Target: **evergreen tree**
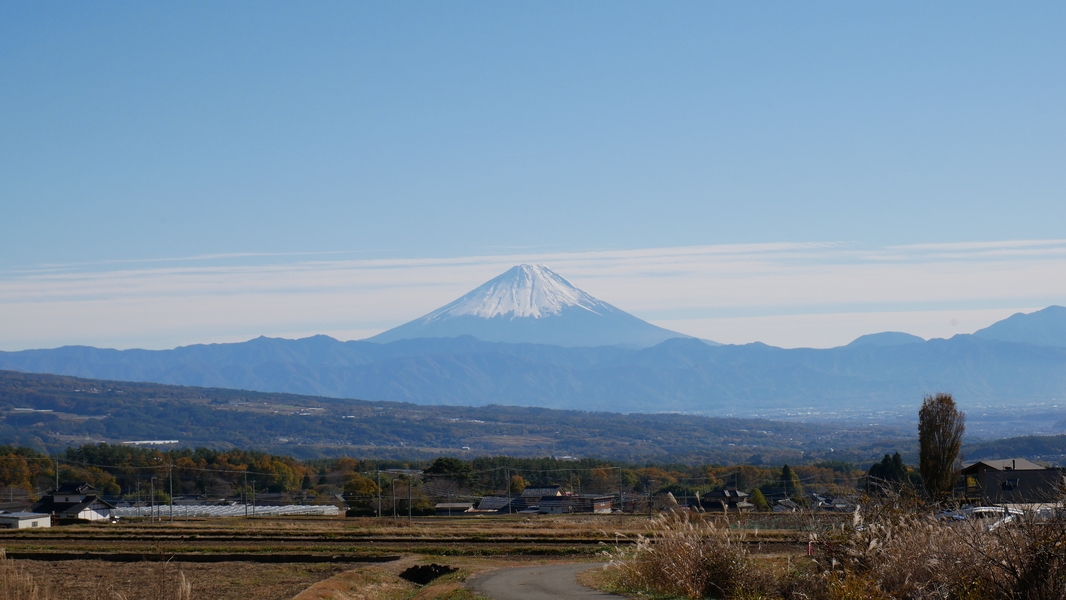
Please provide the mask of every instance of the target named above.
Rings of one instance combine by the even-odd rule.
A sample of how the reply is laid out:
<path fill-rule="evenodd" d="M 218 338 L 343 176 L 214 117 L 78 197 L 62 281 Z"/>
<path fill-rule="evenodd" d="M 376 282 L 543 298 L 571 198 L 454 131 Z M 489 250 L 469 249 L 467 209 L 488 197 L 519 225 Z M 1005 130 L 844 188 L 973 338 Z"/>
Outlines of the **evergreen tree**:
<path fill-rule="evenodd" d="M 886 482 L 890 482 L 895 483 L 907 481 L 907 468 L 903 463 L 900 455 L 897 451 L 893 456 L 885 454 L 881 462 L 873 464 L 867 472 L 869 477 Z"/>
<path fill-rule="evenodd" d="M 761 490 L 755 487 L 749 498 L 750 503 L 754 505 L 757 511 L 761 512 L 765 512 L 770 509 L 769 504 Z"/>
<path fill-rule="evenodd" d="M 794 499 L 802 499 L 804 495 L 804 491 L 797 474 L 786 464 L 782 468 L 780 479 L 784 494 L 788 497 Z"/>

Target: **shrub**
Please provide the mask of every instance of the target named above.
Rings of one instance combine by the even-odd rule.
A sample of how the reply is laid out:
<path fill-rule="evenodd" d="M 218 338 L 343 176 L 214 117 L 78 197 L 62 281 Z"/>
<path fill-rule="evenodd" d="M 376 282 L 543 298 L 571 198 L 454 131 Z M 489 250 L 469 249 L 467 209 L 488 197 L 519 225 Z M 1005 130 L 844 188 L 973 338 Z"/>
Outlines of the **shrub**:
<path fill-rule="evenodd" d="M 743 536 L 686 512 L 664 513 L 652 520 L 648 537 L 639 537 L 635 554 L 631 559 L 615 560 L 617 584 L 624 589 L 647 591 L 659 595 L 693 598 L 755 598 L 770 597 L 774 583 L 773 575 L 757 565 L 742 542 Z"/>

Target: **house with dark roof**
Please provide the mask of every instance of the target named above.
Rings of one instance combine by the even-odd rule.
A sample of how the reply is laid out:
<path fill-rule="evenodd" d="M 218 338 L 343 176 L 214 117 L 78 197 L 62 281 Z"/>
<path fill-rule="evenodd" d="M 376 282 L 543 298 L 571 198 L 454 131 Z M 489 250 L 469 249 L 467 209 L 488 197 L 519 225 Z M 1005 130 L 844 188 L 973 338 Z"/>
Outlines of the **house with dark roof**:
<path fill-rule="evenodd" d="M 749 494 L 745 492 L 734 489 L 721 489 L 704 493 L 697 498 L 699 504 L 702 509 L 709 512 L 740 512 L 749 511 L 754 509 L 754 505 L 747 501 Z"/>
<path fill-rule="evenodd" d="M 547 497 L 563 496 L 561 486 L 548 486 L 546 487 L 527 487 L 521 492 L 521 498 L 537 500 Z"/>
<path fill-rule="evenodd" d="M 483 496 L 477 506 L 472 512 L 479 513 L 498 513 L 519 512 L 512 504 L 518 497 L 496 496 Z M 512 507 L 509 512 L 508 507 Z"/>
<path fill-rule="evenodd" d="M 110 520 L 115 506 L 101 499 L 97 490 L 87 482 L 63 484 L 51 494 L 46 496 L 30 507 L 29 512 L 52 515 L 58 519 L 69 520 L 100 521 Z"/>
<path fill-rule="evenodd" d="M 576 494 L 572 495 L 543 497 L 538 504 L 538 511 L 542 514 L 600 513 L 601 514 L 611 514 L 614 497 L 609 495 Z"/>
<path fill-rule="evenodd" d="M 961 471 L 965 486 L 963 494 L 967 499 L 984 504 L 1025 503 L 1044 503 L 1058 501 L 1066 484 L 1063 469 L 1043 466 L 1024 459 L 988 460 L 979 461 L 965 467 Z"/>
<path fill-rule="evenodd" d="M 471 502 L 447 502 L 443 503 L 437 503 L 435 506 L 435 516 L 457 516 L 467 514 L 468 512 L 473 510 L 474 504 Z"/>

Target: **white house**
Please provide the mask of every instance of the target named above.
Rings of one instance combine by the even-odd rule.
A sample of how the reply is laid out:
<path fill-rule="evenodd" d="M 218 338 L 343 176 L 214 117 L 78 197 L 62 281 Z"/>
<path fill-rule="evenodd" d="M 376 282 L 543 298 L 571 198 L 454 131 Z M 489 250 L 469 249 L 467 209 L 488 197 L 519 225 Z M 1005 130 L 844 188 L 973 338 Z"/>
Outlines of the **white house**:
<path fill-rule="evenodd" d="M 97 490 L 87 483 L 68 483 L 61 486 L 50 495 L 46 496 L 30 507 L 30 512 L 53 515 L 60 519 L 74 519 L 90 521 L 103 521 L 110 520 L 115 507 L 109 503 L 99 498 Z"/>
<path fill-rule="evenodd" d="M 46 528 L 51 526 L 51 516 L 47 514 L 24 512 L 0 513 L 0 528 L 17 529 Z"/>

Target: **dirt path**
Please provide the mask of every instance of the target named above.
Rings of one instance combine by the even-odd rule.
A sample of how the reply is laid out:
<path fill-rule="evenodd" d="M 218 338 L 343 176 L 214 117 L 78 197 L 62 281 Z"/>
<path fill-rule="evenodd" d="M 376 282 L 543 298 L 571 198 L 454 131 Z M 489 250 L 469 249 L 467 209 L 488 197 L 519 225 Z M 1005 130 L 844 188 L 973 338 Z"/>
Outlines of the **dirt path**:
<path fill-rule="evenodd" d="M 578 564 L 562 564 L 515 568 L 501 569 L 480 575 L 468 581 L 468 586 L 480 594 L 487 596 L 495 600 L 550 600 L 579 599 L 620 599 L 622 597 L 603 593 L 580 585 L 576 580 L 577 573 L 602 566 L 598 563 L 582 563 Z"/>

